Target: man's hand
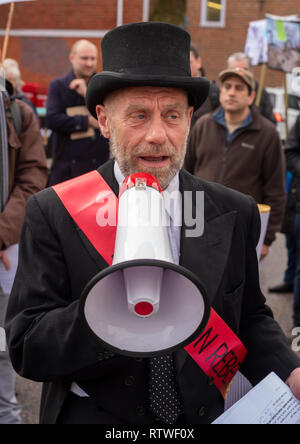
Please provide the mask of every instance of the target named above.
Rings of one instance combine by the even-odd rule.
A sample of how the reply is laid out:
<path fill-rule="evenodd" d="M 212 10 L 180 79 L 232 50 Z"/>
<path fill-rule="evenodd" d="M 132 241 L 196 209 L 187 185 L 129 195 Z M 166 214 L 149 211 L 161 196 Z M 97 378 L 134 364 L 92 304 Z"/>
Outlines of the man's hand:
<path fill-rule="evenodd" d="M 0 259 L 3 263 L 6 270 L 7 271 L 9 271 L 11 267 L 10 264 L 9 260 L 5 251 L 0 251 Z"/>
<path fill-rule="evenodd" d="M 290 375 L 286 382 L 286 383 L 289 387 L 296 398 L 300 401 L 300 367 L 298 368 L 296 368 Z"/>
<path fill-rule="evenodd" d="M 269 253 L 269 251 L 270 247 L 264 244 L 263 244 L 261 252 L 260 261 L 262 261 Z"/>
<path fill-rule="evenodd" d="M 75 91 L 79 94 L 83 96 L 85 99 L 87 89 L 87 85 L 84 79 L 74 79 L 70 84 L 70 89 L 74 90 Z"/>

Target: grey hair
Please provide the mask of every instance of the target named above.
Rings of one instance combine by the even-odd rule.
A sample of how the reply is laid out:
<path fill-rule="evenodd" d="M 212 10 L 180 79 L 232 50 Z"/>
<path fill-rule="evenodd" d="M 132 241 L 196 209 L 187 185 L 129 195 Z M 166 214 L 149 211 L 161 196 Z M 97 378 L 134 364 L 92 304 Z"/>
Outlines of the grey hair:
<path fill-rule="evenodd" d="M 227 67 L 230 68 L 232 62 L 238 62 L 243 60 L 247 60 L 249 65 L 249 68 L 251 68 L 251 61 L 249 57 L 245 53 L 241 52 L 238 52 L 233 54 L 228 58 L 227 63 Z"/>
<path fill-rule="evenodd" d="M 15 81 L 17 89 L 21 89 L 22 85 L 21 73 L 19 67 L 18 63 L 15 60 L 11 59 L 6 59 L 3 64 L 6 75 L 9 74 L 11 74 Z"/>
<path fill-rule="evenodd" d="M 4 68 L 6 69 L 12 66 L 19 68 L 19 65 L 17 61 L 11 58 L 6 58 L 3 63 Z"/>

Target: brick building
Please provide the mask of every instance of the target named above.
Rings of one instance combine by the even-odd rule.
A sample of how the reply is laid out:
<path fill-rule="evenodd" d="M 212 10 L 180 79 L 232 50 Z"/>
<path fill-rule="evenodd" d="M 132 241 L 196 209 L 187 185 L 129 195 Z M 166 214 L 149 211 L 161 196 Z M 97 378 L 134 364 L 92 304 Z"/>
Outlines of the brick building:
<path fill-rule="evenodd" d="M 264 19 L 266 13 L 283 16 L 295 14 L 299 14 L 300 10 L 299 0 L 242 0 L 187 0 L 186 22 L 187 28 L 191 35 L 192 39 L 198 46 L 202 57 L 207 77 L 217 80 L 218 73 L 225 67 L 228 56 L 235 52 L 239 52 L 244 51 L 249 22 L 257 20 Z M 269 86 L 281 86 L 283 81 L 283 74 L 275 71 L 268 70 L 265 84 Z M 256 78 L 259 80 L 261 67 L 257 67 L 255 71 Z"/>
<path fill-rule="evenodd" d="M 100 50 L 100 40 L 107 31 L 118 25 L 138 21 L 145 21 L 149 19 L 150 0 L 38 0 L 30 2 L 16 3 L 8 49 L 7 56 L 16 59 L 20 64 L 23 80 L 27 82 L 36 82 L 46 85 L 54 78 L 67 73 L 70 68 L 68 57 L 71 46 L 78 39 L 85 38 L 96 44 Z M 0 49 L 3 45 L 5 31 L 9 10 L 9 5 L 1 5 L 0 10 Z M 101 59 L 98 66 L 101 70 Z"/>

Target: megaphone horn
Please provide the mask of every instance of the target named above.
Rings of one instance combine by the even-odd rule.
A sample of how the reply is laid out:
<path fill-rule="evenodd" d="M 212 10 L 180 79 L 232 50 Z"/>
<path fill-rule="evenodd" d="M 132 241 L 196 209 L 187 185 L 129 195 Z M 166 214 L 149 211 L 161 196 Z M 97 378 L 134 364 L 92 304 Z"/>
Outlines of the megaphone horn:
<path fill-rule="evenodd" d="M 165 209 L 162 192 L 158 182 L 153 176 L 143 173 L 137 173 L 125 179 L 119 195 L 118 221 L 113 264 L 95 276 L 89 283 L 83 292 L 81 300 L 81 310 L 83 317 L 89 328 L 103 344 L 107 348 L 122 355 L 140 357 L 148 357 L 170 352 L 187 345 L 199 336 L 207 324 L 210 314 L 210 307 L 205 289 L 197 277 L 187 269 L 174 263 L 167 224 L 169 217 Z"/>

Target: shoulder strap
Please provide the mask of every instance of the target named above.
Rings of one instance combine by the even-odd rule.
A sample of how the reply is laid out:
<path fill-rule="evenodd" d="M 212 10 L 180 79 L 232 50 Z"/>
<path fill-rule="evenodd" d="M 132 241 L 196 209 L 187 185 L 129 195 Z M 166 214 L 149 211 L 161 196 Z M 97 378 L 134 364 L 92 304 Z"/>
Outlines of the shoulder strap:
<path fill-rule="evenodd" d="M 22 128 L 22 117 L 20 108 L 16 100 L 13 100 L 10 107 L 11 113 L 12 118 L 14 127 L 18 136 L 21 134 Z"/>
<path fill-rule="evenodd" d="M 213 111 L 214 110 L 220 106 L 219 96 L 220 92 L 219 88 L 216 82 L 215 81 L 211 81 L 210 84 L 209 96 L 211 103 Z"/>

